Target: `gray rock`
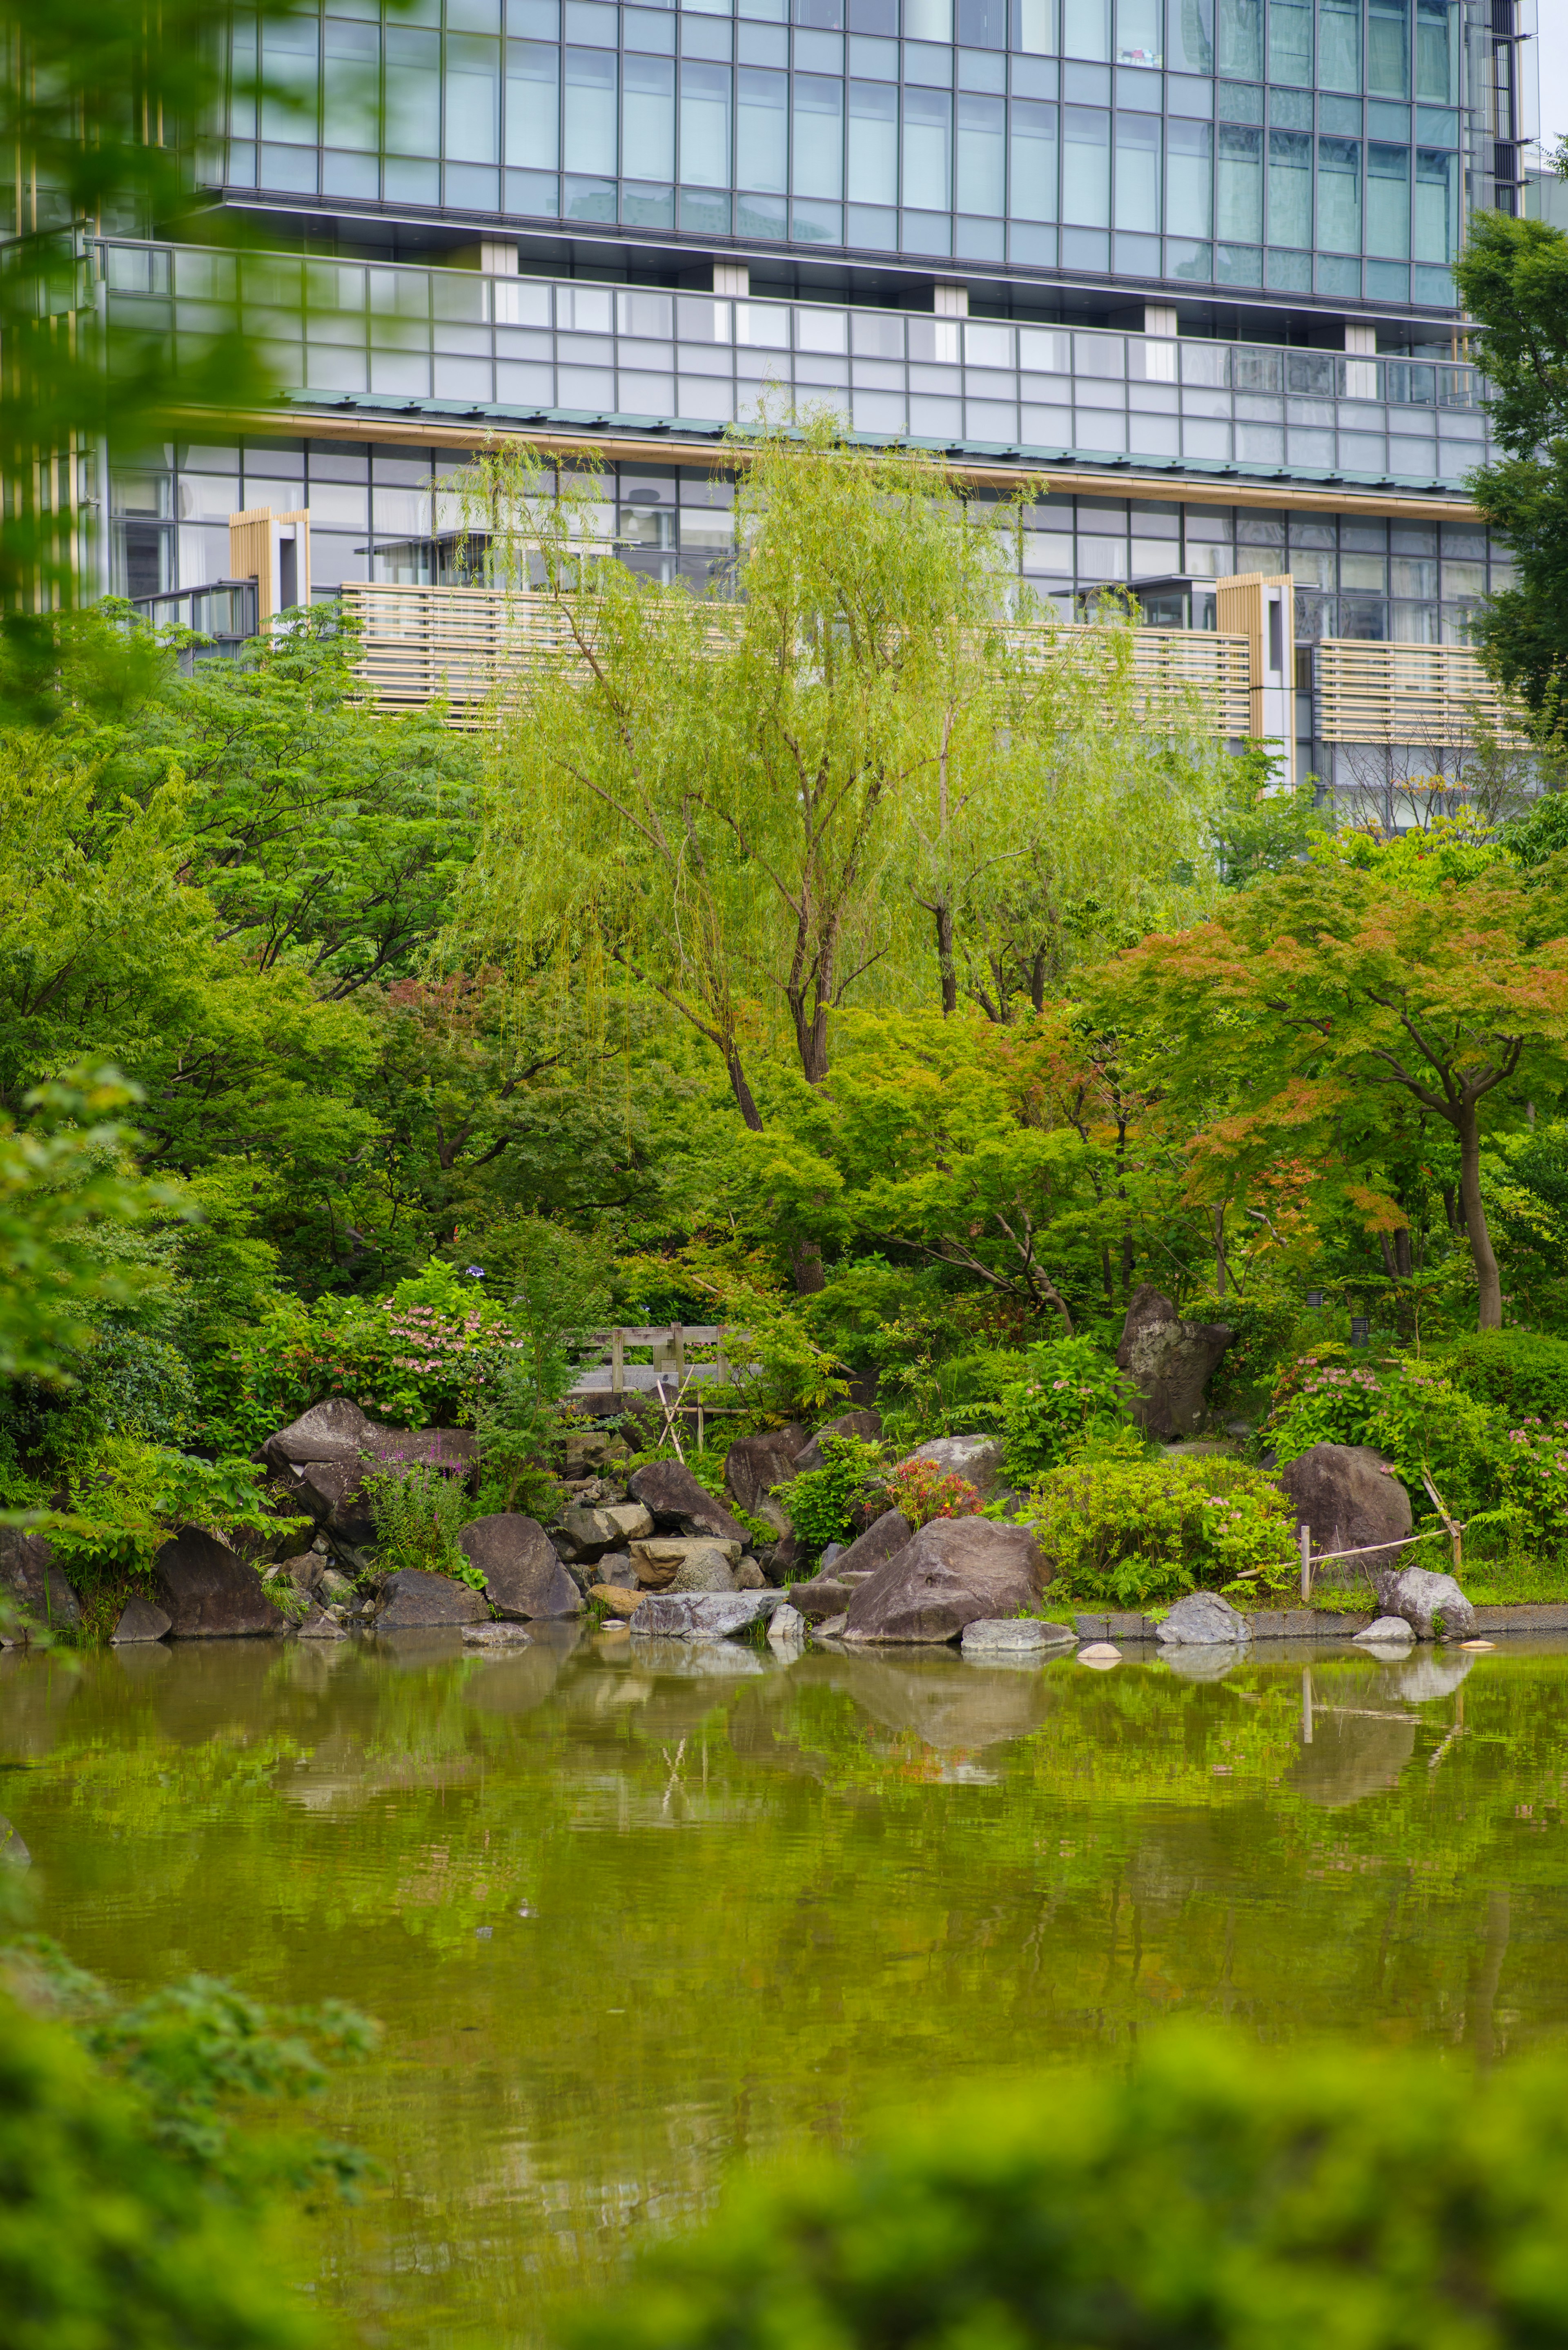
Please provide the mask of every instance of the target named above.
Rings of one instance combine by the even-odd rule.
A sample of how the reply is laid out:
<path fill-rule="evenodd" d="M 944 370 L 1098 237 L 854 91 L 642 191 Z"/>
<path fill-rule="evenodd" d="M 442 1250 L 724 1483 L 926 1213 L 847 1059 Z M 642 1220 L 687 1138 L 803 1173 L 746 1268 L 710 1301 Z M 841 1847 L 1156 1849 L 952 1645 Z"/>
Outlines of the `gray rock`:
<path fill-rule="evenodd" d="M 843 1414 L 816 1430 L 810 1440 L 794 1457 L 793 1467 L 794 1474 L 809 1473 L 826 1465 L 826 1456 L 822 1450 L 822 1439 L 831 1435 L 851 1436 L 876 1442 L 882 1435 L 881 1415 L 874 1410 L 857 1410 Z"/>
<path fill-rule="evenodd" d="M 850 1545 L 834 1540 L 824 1546 L 818 1559 L 818 1573 L 826 1573 L 845 1553 Z"/>
<path fill-rule="evenodd" d="M 428 1464 L 471 1483 L 478 1469 L 477 1440 L 472 1430 L 399 1430 L 376 1424 L 349 1399 L 335 1398 L 317 1405 L 265 1440 L 261 1455 L 289 1501 L 308 1513 L 339 1542 L 356 1546 L 374 1540 L 375 1527 L 363 1482 L 372 1470 L 401 1463 L 410 1468 Z"/>
<path fill-rule="evenodd" d="M 135 1595 L 128 1602 L 110 1637 L 111 1645 L 116 1646 L 161 1641 L 171 1629 L 170 1615 L 149 1599 Z"/>
<path fill-rule="evenodd" d="M 1204 1590 L 1186 1594 L 1156 1627 L 1156 1638 L 1162 1646 L 1213 1647 L 1221 1645 L 1237 1646 L 1250 1643 L 1253 1636 L 1245 1617 L 1220 1595 Z"/>
<path fill-rule="evenodd" d="M 338 1544 L 361 1546 L 375 1540 L 376 1527 L 365 1485 L 367 1464 L 363 1460 L 337 1460 L 290 1464 L 281 1476 L 288 1499 L 296 1508 L 310 1514 Z"/>
<path fill-rule="evenodd" d="M 846 1638 L 939 1645 L 957 1638 L 970 1621 L 1012 1616 L 1034 1605 L 1050 1571 L 1031 1533 L 1025 1528 L 1002 1526 L 979 1517 L 933 1521 L 922 1528 L 854 1589 L 846 1612 Z"/>
<path fill-rule="evenodd" d="M 275 1571 L 277 1575 L 289 1580 L 299 1592 L 307 1593 L 314 1591 L 325 1568 L 325 1562 L 321 1555 L 313 1549 L 280 1563 Z"/>
<path fill-rule="evenodd" d="M 377 1430 L 372 1449 L 378 1461 L 388 1465 L 433 1466 L 455 1479 L 472 1483 L 479 1466 L 478 1439 L 472 1430 L 439 1429 L 416 1430 Z"/>
<path fill-rule="evenodd" d="M 275 1636 L 284 1631 L 286 1619 L 269 1599 L 257 1570 L 201 1528 L 186 1527 L 155 1554 L 152 1574 L 157 1604 L 169 1616 L 169 1630 L 175 1639 Z"/>
<path fill-rule="evenodd" d="M 1003 1440 L 999 1435 L 970 1434 L 934 1440 L 918 1448 L 898 1466 L 903 1467 L 920 1461 L 932 1463 L 942 1475 L 958 1474 L 974 1488 L 981 1503 L 989 1502 L 1002 1485 Z"/>
<path fill-rule="evenodd" d="M 1354 1637 L 1357 1644 L 1407 1646 L 1415 1638 L 1411 1626 L 1404 1617 L 1384 1615 Z"/>
<path fill-rule="evenodd" d="M 701 1544 L 693 1543 L 686 1557 L 664 1588 L 671 1594 L 730 1594 L 736 1590 L 734 1572 L 724 1548 L 717 1544 Z"/>
<path fill-rule="evenodd" d="M 1190 1432 L 1203 1422 L 1207 1379 L 1235 1336 L 1230 1326 L 1181 1321 L 1169 1299 L 1147 1282 L 1138 1287 L 1129 1305 L 1116 1356 L 1117 1365 L 1131 1379 L 1138 1394 L 1132 1413 L 1139 1424 L 1157 1436 L 1171 1438 Z"/>
<path fill-rule="evenodd" d="M 778 1593 L 769 1590 L 758 1592 L 701 1592 L 653 1594 L 642 1602 L 630 1621 L 633 1635 L 707 1642 L 732 1637 L 762 1617 L 771 1616 L 782 1603 Z"/>
<path fill-rule="evenodd" d="M 335 1566 L 327 1566 L 317 1575 L 315 1588 L 321 1604 L 348 1606 L 358 1597 L 355 1581 Z"/>
<path fill-rule="evenodd" d="M 1413 1566 L 1373 1575 L 1373 1581 L 1379 1606 L 1386 1615 L 1404 1618 L 1420 1640 L 1468 1638 L 1474 1635 L 1475 1609 L 1452 1575 Z"/>
<path fill-rule="evenodd" d="M 337 1607 L 330 1612 L 317 1605 L 313 1606 L 299 1626 L 298 1636 L 301 1639 L 317 1640 L 347 1640 L 350 1636 L 343 1620 L 344 1611 Z"/>
<path fill-rule="evenodd" d="M 1413 1531 L 1409 1497 L 1391 1465 L 1370 1448 L 1319 1443 L 1277 1471 L 1278 1482 L 1295 1506 L 1297 1523 L 1309 1527 L 1314 1552 L 1334 1553 L 1402 1542 Z M 1316 1569 L 1317 1579 L 1324 1585 L 1361 1583 L 1363 1576 L 1397 1569 L 1403 1554 L 1393 1548 L 1371 1547 L 1366 1556 Z"/>
<path fill-rule="evenodd" d="M 725 1487 L 737 1507 L 754 1515 L 773 1487 L 787 1482 L 794 1473 L 794 1458 L 808 1440 L 805 1428 L 793 1425 L 735 1440 L 726 1453 L 724 1475 Z"/>
<path fill-rule="evenodd" d="M 352 1400 L 339 1396 L 317 1404 L 265 1440 L 261 1451 L 268 1466 L 280 1471 L 291 1466 L 336 1461 L 358 1465 L 365 1455 L 375 1451 L 376 1440 L 384 1431 Z"/>
<path fill-rule="evenodd" d="M 461 1629 L 463 1646 L 485 1648 L 514 1649 L 532 1646 L 532 1634 L 524 1623 L 512 1621 L 464 1625 Z"/>
<path fill-rule="evenodd" d="M 698 1536 L 656 1536 L 629 1544 L 628 1555 L 639 1583 L 645 1588 L 655 1590 L 668 1588 L 689 1560 L 718 1552 L 731 1568 L 738 1565 L 745 1547 L 744 1543 Z"/>
<path fill-rule="evenodd" d="M 818 1622 L 846 1611 L 859 1582 L 846 1583 L 833 1575 L 824 1575 L 789 1586 L 789 1600 L 807 1622 Z"/>
<path fill-rule="evenodd" d="M 770 1619 L 767 1637 L 771 1644 L 784 1645 L 803 1640 L 807 1627 L 805 1617 L 788 1602 L 775 1608 Z"/>
<path fill-rule="evenodd" d="M 813 1637 L 823 1641 L 842 1639 L 847 1622 L 846 1614 L 840 1613 L 819 1621 L 814 1627 Z"/>
<path fill-rule="evenodd" d="M 596 1562 L 607 1551 L 621 1546 L 622 1530 L 606 1510 L 575 1505 L 562 1513 L 557 1531 L 569 1545 L 575 1560 Z"/>
<path fill-rule="evenodd" d="M 1039 1657 L 1076 1648 L 1075 1635 L 1066 1627 L 1034 1618 L 977 1618 L 965 1626 L 960 1644 L 965 1657 L 1019 1656 Z"/>
<path fill-rule="evenodd" d="M 834 1563 L 834 1572 L 839 1578 L 876 1570 L 907 1545 L 914 1532 L 911 1523 L 896 1509 L 883 1512 L 847 1547 L 841 1551 Z"/>
<path fill-rule="evenodd" d="M 733 1572 L 732 1587 L 739 1591 L 764 1589 L 769 1588 L 767 1580 L 754 1558 L 743 1558 Z"/>
<path fill-rule="evenodd" d="M 628 1482 L 630 1494 L 649 1511 L 659 1527 L 678 1527 L 687 1535 L 708 1535 L 738 1542 L 743 1551 L 749 1539 L 747 1532 L 724 1505 L 711 1497 L 685 1466 L 679 1461 L 667 1461 L 652 1463 L 634 1472 Z"/>
<path fill-rule="evenodd" d="M 585 1602 L 578 1586 L 561 1565 L 546 1534 L 535 1521 L 519 1513 L 497 1513 L 472 1521 L 458 1535 L 459 1547 L 483 1575 L 490 1601 L 498 1616 L 513 1622 L 568 1616 L 580 1612 Z"/>
<path fill-rule="evenodd" d="M 611 1522 L 617 1530 L 617 1547 L 632 1540 L 651 1536 L 655 1531 L 655 1523 L 651 1513 L 639 1501 L 605 1503 L 603 1513 Z"/>
<path fill-rule="evenodd" d="M 74 1626 L 80 1621 L 79 1603 L 72 1586 L 54 1558 L 52 1547 L 46 1537 L 14 1527 L 0 1527 L 0 1596 L 9 1596 L 35 1622 L 45 1627 Z"/>
<path fill-rule="evenodd" d="M 489 1620 L 490 1609 L 484 1596 L 465 1584 L 440 1575 L 415 1569 L 401 1569 L 388 1577 L 375 1619 L 377 1633 L 448 1627 Z"/>

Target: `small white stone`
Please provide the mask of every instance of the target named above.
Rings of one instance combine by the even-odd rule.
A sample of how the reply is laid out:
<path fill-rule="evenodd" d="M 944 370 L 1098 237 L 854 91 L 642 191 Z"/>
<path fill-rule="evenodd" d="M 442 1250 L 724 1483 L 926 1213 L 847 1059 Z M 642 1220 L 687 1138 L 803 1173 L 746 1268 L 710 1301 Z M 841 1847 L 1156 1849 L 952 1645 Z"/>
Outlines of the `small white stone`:
<path fill-rule="evenodd" d="M 1353 1637 L 1356 1643 L 1370 1646 L 1407 1646 L 1415 1640 L 1415 1634 L 1412 1626 L 1403 1617 L 1384 1616 Z"/>
<path fill-rule="evenodd" d="M 1457 1644 L 1462 1649 L 1471 1651 L 1490 1651 L 1495 1649 L 1496 1644 L 1489 1640 L 1481 1638 L 1475 1638 Z"/>
<path fill-rule="evenodd" d="M 1121 1661 L 1121 1650 L 1107 1643 L 1095 1643 L 1079 1649 L 1077 1653 L 1077 1662 L 1101 1671 L 1109 1669 Z"/>
<path fill-rule="evenodd" d="M 803 1641 L 806 1629 L 806 1621 L 802 1613 L 787 1602 L 774 1612 L 768 1627 L 767 1638 L 770 1643 L 782 1645 Z"/>

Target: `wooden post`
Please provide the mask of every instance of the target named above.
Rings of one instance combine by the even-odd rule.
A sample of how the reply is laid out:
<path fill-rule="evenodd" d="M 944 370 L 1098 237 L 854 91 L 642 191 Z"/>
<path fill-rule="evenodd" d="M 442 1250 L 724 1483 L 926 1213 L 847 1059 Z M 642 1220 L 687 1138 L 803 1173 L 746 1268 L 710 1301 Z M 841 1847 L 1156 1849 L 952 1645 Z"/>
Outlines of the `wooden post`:
<path fill-rule="evenodd" d="M 1304 1606 L 1310 1602 L 1312 1585 L 1312 1540 L 1310 1527 L 1304 1523 L 1299 1529 L 1301 1600 Z"/>
<path fill-rule="evenodd" d="M 1314 1690 L 1310 1668 L 1303 1668 L 1302 1675 L 1302 1736 L 1304 1745 L 1314 1742 Z"/>
<path fill-rule="evenodd" d="M 611 1328 L 611 1344 L 612 1393 L 618 1397 L 623 1394 L 625 1386 L 624 1365 L 624 1329 L 618 1326 Z"/>

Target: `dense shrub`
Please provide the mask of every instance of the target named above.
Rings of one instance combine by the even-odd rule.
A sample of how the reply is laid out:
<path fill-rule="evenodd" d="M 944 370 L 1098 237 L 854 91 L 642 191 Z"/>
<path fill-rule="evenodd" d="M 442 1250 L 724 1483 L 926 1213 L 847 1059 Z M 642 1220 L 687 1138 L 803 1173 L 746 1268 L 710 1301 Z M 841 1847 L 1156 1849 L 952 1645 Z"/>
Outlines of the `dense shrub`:
<path fill-rule="evenodd" d="M 1484 2078 L 1421 2055 L 1310 2049 L 1280 2056 L 1246 2037 L 1192 2032 L 1145 2043 L 1136 2064 L 1084 2074 L 1052 2071 L 1009 2090 L 971 2091 L 953 2107 L 887 2130 L 853 2161 L 818 2155 L 736 2186 L 704 2230 L 647 2253 L 631 2285 L 570 2319 L 562 2331 L 568 2350 L 1018 2350 L 1023 2345 L 1137 2350 L 1522 2350 L 1568 2335 L 1568 2065 L 1549 2058 Z"/>
<path fill-rule="evenodd" d="M 1444 1350 L 1437 1362 L 1443 1375 L 1468 1395 L 1501 1409 L 1515 1422 L 1528 1417 L 1554 1420 L 1568 1417 L 1568 1341 L 1515 1328 L 1472 1334 Z"/>
<path fill-rule="evenodd" d="M 1222 1414 L 1231 1404 L 1250 1400 L 1271 1385 L 1280 1357 L 1291 1351 L 1303 1314 L 1299 1294 L 1256 1282 L 1243 1294 L 1231 1289 L 1223 1295 L 1203 1290 L 1185 1301 L 1181 1309 L 1186 1319 L 1226 1324 L 1236 1334 L 1208 1382 L 1207 1398 L 1210 1409 Z"/>
<path fill-rule="evenodd" d="M 856 1531 L 857 1513 L 875 1489 L 884 1465 L 881 1447 L 853 1437 L 828 1434 L 822 1439 L 823 1468 L 796 1476 L 776 1491 L 798 1540 L 809 1555 L 815 1557 L 829 1543 L 848 1541 Z"/>
<path fill-rule="evenodd" d="M 1410 1497 L 1417 1523 L 1436 1521 L 1421 1472 L 1427 1470 L 1450 1513 L 1463 1520 L 1497 1504 L 1501 1494 L 1507 1462 L 1506 1426 L 1501 1415 L 1462 1391 L 1423 1361 L 1392 1358 L 1377 1362 L 1325 1347 L 1291 1366 L 1282 1376 L 1276 1409 L 1263 1433 L 1282 1465 L 1321 1442 L 1372 1446 L 1393 1463 Z"/>
<path fill-rule="evenodd" d="M 1015 1483 L 1023 1484 L 1067 1457 L 1093 1428 L 1113 1426 L 1124 1417 L 1132 1385 L 1106 1354 L 1088 1337 L 1075 1337 L 1032 1347 L 1021 1360 L 1022 1376 L 1002 1390 L 1002 1408 L 1005 1469 Z"/>
<path fill-rule="evenodd" d="M 377 1565 L 385 1573 L 411 1568 L 449 1575 L 483 1589 L 483 1578 L 459 1547 L 457 1536 L 472 1514 L 463 1480 L 431 1463 L 405 1467 L 393 1465 L 366 1475 L 365 1488 L 380 1547 Z"/>
<path fill-rule="evenodd" d="M 939 1518 L 950 1519 L 978 1513 L 981 1499 L 975 1487 L 956 1471 L 943 1472 L 936 1462 L 927 1460 L 911 1460 L 898 1466 L 887 1475 L 882 1490 L 888 1508 L 898 1510 L 917 1530 Z"/>
<path fill-rule="evenodd" d="M 1037 1488 L 1027 1514 L 1042 1548 L 1056 1564 L 1054 1591 L 1127 1607 L 1172 1599 L 1195 1587 L 1224 1589 L 1238 1596 L 1268 1592 L 1287 1583 L 1296 1561 L 1293 1507 L 1270 1477 L 1233 1459 L 1216 1456 L 1186 1461 L 1081 1459 L 1050 1471 Z"/>

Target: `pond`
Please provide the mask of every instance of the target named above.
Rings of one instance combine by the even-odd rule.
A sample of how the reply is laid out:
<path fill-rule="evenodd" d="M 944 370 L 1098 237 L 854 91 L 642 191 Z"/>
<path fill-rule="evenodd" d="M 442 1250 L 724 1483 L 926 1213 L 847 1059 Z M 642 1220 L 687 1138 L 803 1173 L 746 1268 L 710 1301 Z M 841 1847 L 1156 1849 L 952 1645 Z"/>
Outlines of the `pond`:
<path fill-rule="evenodd" d="M 1133 1651 L 1105 1674 L 1066 1659 L 1025 1670 L 940 1656 L 665 1648 L 556 1627 L 519 1651 L 479 1656 L 439 1633 L 378 1644 L 216 1643 L 0 1660 L 0 1804 L 30 1851 L 36 1920 L 83 1964 L 131 1989 L 202 1969 L 281 2002 L 345 1997 L 383 2022 L 380 2053 L 333 2087 L 329 2122 L 378 2156 L 385 2182 L 363 2205 L 318 2227 L 319 2286 L 368 2344 L 531 2345 L 553 2290 L 609 2277 L 639 2238 L 698 2215 L 735 2162 L 815 2137 L 846 2143 L 878 2107 L 931 2097 L 955 2080 L 1085 2058 L 1116 2064 L 1148 2028 L 1173 2015 L 1224 2015 L 1266 2042 L 1330 2033 L 1435 2044 L 1468 2065 L 1515 2058 L 1568 2018 L 1568 1898 L 1561 1807 L 1568 1760 L 1568 1648 L 1515 1641 L 1490 1655 L 1416 1649 L 1406 1663 L 1282 1648 L 1209 1679 Z"/>

